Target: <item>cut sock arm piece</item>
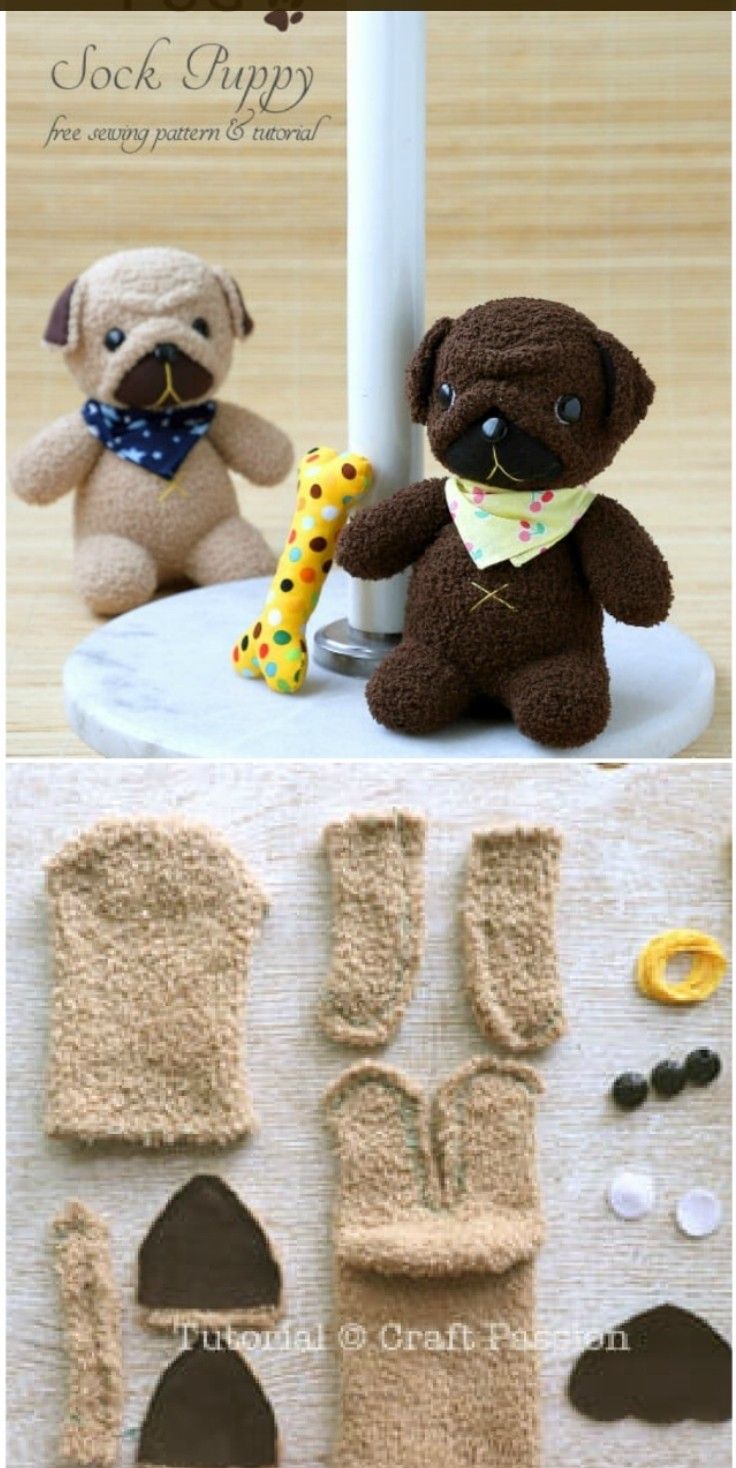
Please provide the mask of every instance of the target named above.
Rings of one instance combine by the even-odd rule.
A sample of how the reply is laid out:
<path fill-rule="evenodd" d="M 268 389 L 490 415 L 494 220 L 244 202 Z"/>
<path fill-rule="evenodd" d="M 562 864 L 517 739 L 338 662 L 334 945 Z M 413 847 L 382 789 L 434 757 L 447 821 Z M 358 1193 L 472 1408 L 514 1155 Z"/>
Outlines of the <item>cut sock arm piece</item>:
<path fill-rule="evenodd" d="M 180 1143 L 225 1145 L 247 1134 L 255 1123 L 244 1076 L 245 1001 L 250 951 L 267 904 L 248 868 L 216 832 L 178 819 L 106 819 L 66 845 L 49 865 L 47 876 L 53 938 L 54 974 L 46 1121 L 48 1135 L 90 1142 L 120 1140 L 150 1147 Z"/>
<path fill-rule="evenodd" d="M 53 1230 L 56 1273 L 58 1277 L 68 1368 L 67 1404 L 60 1446 L 60 1458 L 70 1468 L 113 1468 L 117 1462 L 122 1428 L 123 1395 L 120 1297 L 112 1273 L 108 1229 L 104 1222 L 81 1203 L 71 1201 L 54 1221 Z"/>
<path fill-rule="evenodd" d="M 540 1050 L 562 1036 L 566 1027 L 555 940 L 555 905 L 559 879 L 561 838 L 553 828 L 531 827 L 477 832 L 473 834 L 462 917 L 466 986 L 479 1028 L 490 1041 L 515 1053 Z"/>
<path fill-rule="evenodd" d="M 326 828 L 324 838 L 332 877 L 333 915 L 331 968 L 322 999 L 320 1015 L 321 1026 L 334 1041 L 357 1046 L 384 1045 L 396 1031 L 412 995 L 422 956 L 424 931 L 423 861 L 425 842 L 425 821 L 413 813 L 397 811 L 389 813 L 355 814 Z"/>
<path fill-rule="evenodd" d="M 536 1179 L 534 1117 L 538 1078 L 527 1066 L 484 1059 L 467 1064 L 438 1091 L 433 1105 L 393 1069 L 367 1063 L 351 1068 L 328 1093 L 327 1110 L 340 1162 L 335 1229 L 337 1327 L 357 1324 L 365 1332 L 361 1350 L 340 1352 L 340 1426 L 332 1468 L 473 1468 L 480 1463 L 540 1468 L 539 1365 L 534 1347 L 534 1257 L 542 1239 L 543 1225 Z"/>

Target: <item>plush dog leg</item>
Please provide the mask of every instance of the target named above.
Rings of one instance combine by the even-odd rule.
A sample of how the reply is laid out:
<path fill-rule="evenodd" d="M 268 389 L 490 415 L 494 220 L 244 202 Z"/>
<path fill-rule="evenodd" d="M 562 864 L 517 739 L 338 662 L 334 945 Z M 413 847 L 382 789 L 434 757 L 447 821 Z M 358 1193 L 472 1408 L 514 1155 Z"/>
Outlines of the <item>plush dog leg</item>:
<path fill-rule="evenodd" d="M 473 1468 L 482 1463 L 491 1468 L 539 1468 L 539 1385 L 534 1332 L 534 1257 L 543 1235 L 534 1161 L 534 1094 L 541 1088 L 535 1074 L 525 1067 L 485 1060 L 467 1065 L 437 1093 L 433 1135 L 428 1102 L 392 1069 L 366 1064 L 352 1068 L 328 1094 L 328 1112 L 339 1156 L 339 1193 L 335 1228 L 337 1324 L 364 1330 L 361 1348 L 341 1352 L 340 1421 L 333 1468 Z"/>
<path fill-rule="evenodd" d="M 221 522 L 194 547 L 187 560 L 187 573 L 196 584 L 202 586 L 272 574 L 276 564 L 276 558 L 260 531 L 236 514 Z"/>
<path fill-rule="evenodd" d="M 85 536 L 76 543 L 74 555 L 74 570 L 79 589 L 90 610 L 101 617 L 118 615 L 145 603 L 153 596 L 157 585 L 157 571 L 153 556 L 143 547 L 124 537 L 111 534 Z"/>
<path fill-rule="evenodd" d="M 264 897 L 246 866 L 215 832 L 177 819 L 106 819 L 66 845 L 48 866 L 47 883 L 51 906 L 55 966 L 46 1123 L 49 1135 L 92 1142 L 117 1138 L 149 1147 L 183 1142 L 225 1145 L 246 1134 L 254 1123 L 243 1072 L 245 988 L 251 947 L 264 911 Z"/>
<path fill-rule="evenodd" d="M 71 1202 L 55 1220 L 53 1226 L 56 1270 L 59 1282 L 68 1366 L 67 1406 L 60 1447 L 61 1460 L 75 1468 L 112 1468 L 117 1461 L 122 1425 L 123 1391 L 122 1379 L 121 1306 L 111 1267 L 108 1230 L 104 1222 L 79 1202 Z"/>
<path fill-rule="evenodd" d="M 566 1030 L 555 943 L 555 900 L 559 881 L 560 839 L 555 831 L 542 828 L 519 828 L 475 833 L 472 841 L 462 922 L 467 987 L 478 1025 L 491 1042 L 515 1052 L 534 1051 L 549 1045 Z"/>
<path fill-rule="evenodd" d="M 427 734 L 446 727 L 464 713 L 472 700 L 474 689 L 469 685 L 467 675 L 443 660 L 437 651 L 412 638 L 405 637 L 399 646 L 383 660 L 368 682 L 366 696 L 370 711 L 376 722 L 402 733 L 411 734 Z"/>
<path fill-rule="evenodd" d="M 398 1027 L 411 997 L 422 954 L 423 936 L 423 861 L 425 834 L 424 820 L 409 813 L 398 811 L 388 814 L 353 815 L 326 828 L 325 842 L 332 875 L 333 903 L 332 960 L 321 1008 L 321 1026 L 335 1041 L 357 1045 L 384 1045 Z"/>
<path fill-rule="evenodd" d="M 515 671 L 507 680 L 505 693 L 519 731 L 535 741 L 549 748 L 575 748 L 588 743 L 604 731 L 610 715 L 609 677 L 601 648 L 591 651 L 566 652 L 530 663 Z"/>

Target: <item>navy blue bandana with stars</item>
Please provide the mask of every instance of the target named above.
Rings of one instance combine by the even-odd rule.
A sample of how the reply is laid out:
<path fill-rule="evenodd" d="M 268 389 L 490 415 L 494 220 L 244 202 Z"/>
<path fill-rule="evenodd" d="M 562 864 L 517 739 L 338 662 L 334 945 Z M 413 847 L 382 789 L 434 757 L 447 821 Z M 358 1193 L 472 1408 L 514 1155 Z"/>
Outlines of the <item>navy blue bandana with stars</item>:
<path fill-rule="evenodd" d="M 212 400 L 198 406 L 160 411 L 130 408 L 118 408 L 89 398 L 80 410 L 88 428 L 106 447 L 119 456 L 166 480 L 172 480 L 194 446 L 209 430 L 216 411 L 216 405 Z"/>

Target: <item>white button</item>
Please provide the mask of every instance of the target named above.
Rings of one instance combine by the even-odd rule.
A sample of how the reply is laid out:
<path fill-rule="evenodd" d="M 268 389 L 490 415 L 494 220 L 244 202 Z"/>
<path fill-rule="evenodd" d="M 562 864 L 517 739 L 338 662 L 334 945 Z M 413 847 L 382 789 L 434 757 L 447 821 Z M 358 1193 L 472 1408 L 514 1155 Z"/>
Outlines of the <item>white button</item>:
<path fill-rule="evenodd" d="M 690 1190 L 679 1199 L 676 1208 L 676 1217 L 678 1225 L 682 1232 L 691 1238 L 700 1238 L 708 1236 L 718 1229 L 722 1216 L 721 1202 L 715 1194 L 704 1188 L 697 1187 Z"/>
<path fill-rule="evenodd" d="M 655 1201 L 655 1192 L 653 1179 L 649 1175 L 632 1171 L 621 1171 L 615 1175 L 609 1186 L 608 1199 L 611 1208 L 617 1216 L 628 1221 L 638 1220 L 652 1211 Z"/>

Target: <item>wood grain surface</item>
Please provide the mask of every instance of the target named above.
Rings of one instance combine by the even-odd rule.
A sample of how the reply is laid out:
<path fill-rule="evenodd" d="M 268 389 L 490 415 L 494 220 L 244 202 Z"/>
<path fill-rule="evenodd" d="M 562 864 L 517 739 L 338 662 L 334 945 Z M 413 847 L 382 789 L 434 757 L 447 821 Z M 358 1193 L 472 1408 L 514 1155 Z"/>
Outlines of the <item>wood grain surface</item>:
<path fill-rule="evenodd" d="M 570 1335 L 611 1328 L 632 1313 L 666 1300 L 701 1313 L 726 1335 L 730 1328 L 730 974 L 717 994 L 700 1007 L 677 1011 L 642 998 L 632 981 L 635 956 L 648 937 L 675 924 L 700 927 L 729 945 L 730 771 L 725 764 L 642 765 L 608 769 L 587 765 L 540 767 L 352 766 L 135 764 L 13 764 L 9 773 L 8 922 L 9 1462 L 16 1468 L 53 1464 L 63 1401 L 64 1357 L 49 1245 L 50 1219 L 70 1197 L 79 1197 L 110 1220 L 115 1270 L 124 1294 L 126 1397 L 121 1468 L 130 1468 L 145 1404 L 174 1347 L 141 1327 L 133 1301 L 136 1250 L 168 1195 L 197 1170 L 219 1170 L 262 1219 L 284 1263 L 289 1329 L 315 1332 L 329 1322 L 331 1305 L 330 1213 L 334 1194 L 333 1164 L 320 1106 L 326 1087 L 355 1056 L 320 1035 L 315 1014 L 329 959 L 330 889 L 320 838 L 324 824 L 355 810 L 415 809 L 428 817 L 426 950 L 416 996 L 386 1057 L 408 1075 L 431 1088 L 484 1046 L 463 996 L 457 921 L 471 830 L 508 821 L 555 823 L 565 840 L 557 930 L 570 1033 L 538 1061 L 547 1090 L 539 1105 L 539 1155 L 548 1234 L 538 1271 L 538 1324 L 564 1334 L 557 1346 L 543 1351 L 545 1468 L 646 1464 L 648 1468 L 725 1468 L 730 1461 L 730 1430 L 691 1422 L 664 1430 L 630 1420 L 602 1427 L 575 1415 L 563 1390 L 577 1348 Z M 210 822 L 248 859 L 272 904 L 252 964 L 247 1024 L 248 1073 L 261 1130 L 252 1141 L 225 1154 L 87 1150 L 43 1139 L 42 1115 L 51 974 L 42 866 L 68 838 L 104 815 L 168 813 Z M 328 1331 L 327 1349 L 258 1350 L 252 1357 L 274 1403 L 282 1436 L 284 1468 L 326 1468 L 335 1427 L 337 1362 Z M 623 1116 L 606 1097 L 614 1075 L 627 1068 L 643 1069 L 704 1043 L 720 1049 L 725 1069 L 717 1084 Z M 654 1177 L 658 1202 L 651 1216 L 626 1225 L 609 1213 L 604 1193 L 615 1170 L 642 1167 Z M 696 1183 L 716 1189 L 724 1204 L 724 1227 L 710 1238 L 696 1243 L 679 1235 L 672 1216 L 677 1197 Z"/>
<path fill-rule="evenodd" d="M 437 12 L 428 15 L 427 318 L 454 312 L 491 295 L 534 294 L 566 299 L 618 334 L 640 354 L 659 388 L 651 415 L 605 476 L 605 487 L 633 508 L 667 552 L 676 580 L 675 621 L 707 648 L 717 664 L 719 692 L 715 721 L 692 754 L 729 753 L 729 16 L 724 12 L 553 11 Z M 314 11 L 284 36 L 263 25 L 261 14 L 35 12 L 9 15 L 8 325 L 10 450 L 81 398 L 60 360 L 38 345 L 49 307 L 61 287 L 101 253 L 138 244 L 175 243 L 230 266 L 239 278 L 258 329 L 237 360 L 226 392 L 288 428 L 300 453 L 315 440 L 345 446 L 345 127 L 344 14 Z M 71 581 L 71 498 L 43 511 L 11 502 L 9 514 L 9 724 L 11 753 L 40 756 L 85 753 L 64 722 L 60 675 L 65 656 L 92 625 Z M 313 142 L 172 144 L 126 156 L 111 144 L 43 144 L 53 117 L 65 111 L 70 125 L 225 126 L 234 94 L 211 89 L 185 93 L 178 82 L 182 59 L 193 46 L 216 41 L 227 45 L 235 63 L 313 65 L 316 76 L 303 119 L 322 123 Z M 50 65 L 95 42 L 100 62 L 140 62 L 151 40 L 169 35 L 161 92 L 57 91 L 49 80 Z M 292 514 L 293 483 L 271 490 L 242 489 L 242 504 L 277 547 Z"/>

